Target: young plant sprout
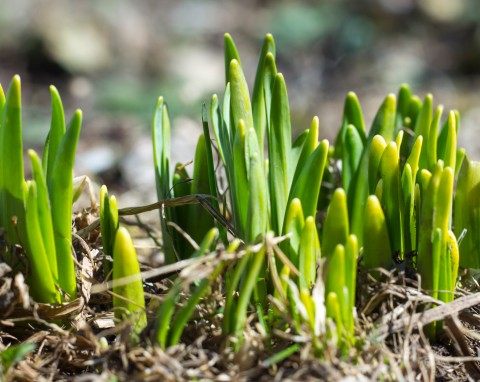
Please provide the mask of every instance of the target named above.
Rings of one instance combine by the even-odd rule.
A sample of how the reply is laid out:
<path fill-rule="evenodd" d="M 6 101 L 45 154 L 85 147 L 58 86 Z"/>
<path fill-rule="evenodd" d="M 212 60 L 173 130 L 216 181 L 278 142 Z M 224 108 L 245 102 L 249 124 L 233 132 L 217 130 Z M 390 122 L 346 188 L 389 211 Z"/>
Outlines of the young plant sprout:
<path fill-rule="evenodd" d="M 137 342 L 139 333 L 146 327 L 147 319 L 145 309 L 145 303 L 142 280 L 140 276 L 140 269 L 135 248 L 127 229 L 123 227 L 119 227 L 116 232 L 114 237 L 113 258 L 113 306 L 116 318 L 121 320 L 128 319 L 131 321 L 133 330 L 132 337 L 132 342 Z M 124 281 L 130 277 L 134 277 L 132 281 Z"/>
<path fill-rule="evenodd" d="M 105 278 L 113 278 L 113 306 L 116 318 L 120 320 L 128 319 L 131 320 L 133 328 L 132 339 L 132 343 L 138 342 L 138 336 L 145 327 L 147 323 L 145 308 L 145 301 L 142 280 L 140 276 L 140 268 L 135 248 L 131 238 L 126 228 L 119 226 L 119 216 L 117 204 L 115 196 L 109 197 L 107 187 L 103 185 L 100 191 L 100 225 L 102 236 L 103 246 L 103 250 L 106 256 L 110 256 L 113 261 L 113 269 L 108 260 L 104 257 L 104 266 Z"/>
<path fill-rule="evenodd" d="M 313 320 L 317 311 L 334 321 L 339 341 L 345 346 L 353 343 L 357 259 L 362 252 L 362 266 L 369 269 L 381 267 L 391 269 L 396 261 L 403 261 L 407 253 L 417 253 L 416 265 L 424 287 L 436 298 L 451 302 L 458 272 L 458 244 L 451 227 L 454 176 L 461 168 L 455 164 L 462 151 L 457 150 L 458 113 L 452 111 L 440 131 L 442 106 L 433 111 L 433 98 L 428 94 L 423 102 L 404 84 L 397 95 L 390 94 L 385 99 L 367 133 L 361 107 L 355 93 L 347 94 L 341 127 L 331 151 L 327 141 L 318 142 L 318 119 L 314 118 L 310 127 L 293 139 L 285 77 L 276 70 L 274 37 L 267 35 L 261 52 L 254 84 L 254 91 L 250 94 L 236 46 L 230 36 L 225 34 L 226 85 L 222 101 L 218 95 L 212 96 L 209 117 L 214 140 L 210 140 L 208 125 L 199 141 L 194 162 L 193 182 L 205 184 L 201 191 L 214 196 L 213 208 L 233 225 L 235 235 L 247 245 L 244 257 L 226 271 L 227 300 L 223 315 L 223 332 L 240 340 L 250 303 L 266 333 L 275 319 L 268 296 L 281 296 L 292 316 L 297 317 L 296 328 L 300 328 L 304 320 L 319 335 Z M 181 163 L 173 173 L 169 165 L 170 124 L 165 104 L 161 98 L 155 112 L 153 127 L 155 165 L 159 199 L 199 192 L 183 182 L 191 177 Z M 172 220 L 199 242 L 202 237 L 189 222 L 200 221 L 193 209 L 171 210 L 164 215 L 167 221 Z M 165 248 L 186 258 L 185 247 L 162 218 Z M 205 153 L 217 151 L 224 169 L 227 191 L 221 194 L 218 177 L 212 181 L 212 174 L 218 174 Z M 324 298 L 315 300 L 311 292 L 317 281 L 317 271 L 321 257 L 327 260 L 324 266 Z M 330 181 L 339 178 L 342 186 L 332 193 L 321 185 L 324 174 Z M 324 221 L 318 219 L 319 200 L 330 200 Z M 277 248 L 281 254 L 270 247 L 267 237 L 287 235 Z M 222 226 L 222 220 L 203 220 L 203 229 Z M 322 301 L 326 308 L 314 307 L 317 301 Z M 253 251 L 252 244 L 265 243 Z M 274 253 L 275 261 L 269 261 L 269 253 Z M 175 260 L 166 253 L 167 263 Z M 339 175 L 332 172 L 335 167 L 339 169 Z M 297 315 L 304 307 L 306 314 Z M 414 133 L 406 135 L 405 128 Z M 158 340 L 165 347 L 165 340 Z"/>
<path fill-rule="evenodd" d="M 32 164 L 33 180 L 28 183 L 24 180 L 22 130 L 20 77 L 15 75 L 5 97 L 0 87 L 0 155 L 2 155 L 0 177 L 0 226 L 5 230 L 7 240 L 11 245 L 20 243 L 31 263 L 30 284 L 33 297 L 40 302 L 51 303 L 73 300 L 76 296 L 76 280 L 72 249 L 73 164 L 82 121 L 82 113 L 77 109 L 67 127 L 65 124 L 63 106 L 57 90 L 52 86 L 50 90 L 52 99 L 52 118 L 51 127 L 45 143 L 43 155 L 41 162 L 34 151 L 28 151 Z"/>
<path fill-rule="evenodd" d="M 221 96 L 213 95 L 209 105 L 202 108 L 203 133 L 198 139 L 191 169 L 184 163 L 171 164 L 171 126 L 167 105 L 162 97 L 157 99 L 151 129 L 158 204 L 119 210 L 115 196 L 109 197 L 106 185 L 101 187 L 99 216 L 101 243 L 104 281 L 111 278 L 114 318 L 131 323 L 133 347 L 140 341 L 140 333 L 153 321 L 150 340 L 160 352 L 183 341 L 189 323 L 210 320 L 213 335 L 219 336 L 224 347 L 240 354 L 249 343 L 249 329 L 256 327 L 267 350 L 288 342 L 269 362 L 296 353 L 305 343 L 315 356 L 326 357 L 332 348 L 344 357 L 360 345 L 356 323 L 357 269 L 365 269 L 373 282 L 384 282 L 380 268 L 391 270 L 415 255 L 412 264 L 421 287 L 430 295 L 427 306 L 454 301 L 459 268 L 480 268 L 480 166 L 457 147 L 459 113 L 451 110 L 443 122 L 443 106 L 435 107 L 430 93 L 422 100 L 403 84 L 397 95 L 387 94 L 368 130 L 357 95 L 351 92 L 346 95 L 340 128 L 333 146 L 319 138 L 319 118 L 313 117 L 310 126 L 293 130 L 286 79 L 277 69 L 273 36 L 265 36 L 251 93 L 234 40 L 225 34 L 225 88 Z M 30 181 L 24 178 L 20 78 L 15 75 L 5 97 L 0 86 L 0 226 L 10 249 L 19 244 L 28 261 L 26 272 L 32 296 L 38 302 L 57 305 L 77 298 L 76 272 L 72 243 L 72 205 L 79 193 L 72 173 L 82 117 L 78 109 L 67 126 L 58 90 L 51 86 L 52 121 L 41 158 L 29 149 L 32 172 Z M 160 285 L 166 289 L 159 301 L 146 306 L 142 276 L 134 244 L 127 229 L 119 225 L 119 215 L 144 212 L 159 207 L 164 265 L 169 271 Z M 443 324 L 436 316 L 423 330 L 433 341 L 442 333 Z M 15 250 L 4 250 L 5 258 L 15 265 Z M 212 296 L 220 290 L 221 298 Z"/>

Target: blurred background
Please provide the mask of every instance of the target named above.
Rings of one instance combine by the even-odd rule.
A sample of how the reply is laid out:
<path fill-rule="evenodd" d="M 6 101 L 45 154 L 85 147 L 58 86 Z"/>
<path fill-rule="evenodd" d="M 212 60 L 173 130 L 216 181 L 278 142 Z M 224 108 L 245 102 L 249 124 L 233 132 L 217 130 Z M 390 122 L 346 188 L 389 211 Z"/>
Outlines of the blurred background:
<path fill-rule="evenodd" d="M 333 140 L 340 124 L 344 97 L 348 91 L 355 91 L 361 100 L 368 126 L 386 93 L 397 91 L 405 81 L 422 99 L 428 91 L 434 93 L 434 103 L 461 110 L 460 143 L 474 159 L 480 160 L 480 8 L 476 0 L 354 0 L 317 1 L 231 0 L 171 0 L 117 1 L 1 0 L 0 5 L 0 82 L 6 90 L 13 75 L 19 73 L 22 79 L 25 146 L 40 149 L 49 128 L 50 102 L 48 85 L 53 84 L 59 89 L 65 104 L 67 119 L 77 107 L 84 111 L 84 124 L 77 156 L 77 174 L 87 174 L 100 184 L 106 183 L 111 191 L 122 195 L 121 206 L 151 202 L 155 196 L 150 134 L 150 119 L 158 96 L 164 96 L 169 105 L 173 126 L 173 161 L 192 161 L 197 137 L 201 130 L 201 105 L 215 93 L 222 94 L 224 85 L 223 34 L 228 31 L 237 43 L 248 82 L 252 85 L 263 37 L 267 33 L 273 33 L 277 46 L 277 66 L 286 78 L 292 109 L 292 125 L 298 129 L 306 128 L 315 114 L 320 117 L 321 137 Z"/>

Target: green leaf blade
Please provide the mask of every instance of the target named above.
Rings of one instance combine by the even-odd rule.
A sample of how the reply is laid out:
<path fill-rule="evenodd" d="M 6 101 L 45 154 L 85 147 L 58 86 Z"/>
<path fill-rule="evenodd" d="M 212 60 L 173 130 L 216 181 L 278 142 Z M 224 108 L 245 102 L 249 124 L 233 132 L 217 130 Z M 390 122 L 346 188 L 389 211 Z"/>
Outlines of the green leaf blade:
<path fill-rule="evenodd" d="M 246 237 L 247 243 L 253 243 L 255 239 L 262 235 L 266 232 L 268 220 L 267 211 L 267 184 L 265 179 L 264 166 L 257 140 L 255 131 L 252 127 L 248 135 L 249 143 L 248 141 L 250 160 L 249 159 L 250 175 L 249 203 L 247 217 L 247 233 Z"/>
<path fill-rule="evenodd" d="M 74 114 L 63 138 L 57 154 L 54 166 L 52 170 L 53 174 L 51 181 L 48 185 L 52 212 L 52 219 L 55 236 L 55 243 L 60 287 L 72 300 L 76 295 L 76 279 L 71 247 L 72 243 L 72 233 L 71 228 L 72 220 L 73 184 L 73 168 L 76 149 L 80 133 L 82 121 L 82 114 L 79 109 Z"/>
<path fill-rule="evenodd" d="M 135 249 L 129 234 L 125 227 L 120 227 L 117 231 L 114 244 L 113 290 L 115 294 L 113 298 L 113 304 L 115 312 L 115 317 L 121 319 L 128 317 L 132 318 L 132 322 L 134 327 L 134 335 L 137 336 L 145 327 L 147 323 L 145 308 L 145 302 L 142 281 L 140 274 L 140 269 Z M 118 280 L 133 276 L 138 278 L 125 285 L 120 285 Z"/>
<path fill-rule="evenodd" d="M 64 110 L 60 96 L 57 90 L 54 86 L 50 86 L 51 102 L 52 115 L 51 120 L 51 126 L 45 145 L 47 149 L 46 153 L 44 153 L 44 161 L 43 166 L 47 179 L 47 183 L 51 183 L 54 175 L 53 170 L 59 149 L 64 135 L 66 131 Z"/>
<path fill-rule="evenodd" d="M 282 249 L 287 255 L 295 267 L 299 268 L 298 254 L 301 237 L 305 222 L 302 206 L 300 199 L 295 198 L 289 203 L 284 223 L 283 235 L 290 234 L 289 239 L 280 244 Z"/>
<path fill-rule="evenodd" d="M 299 289 L 310 289 L 316 281 L 316 268 L 317 260 L 320 255 L 320 251 L 317 233 L 315 225 L 315 219 L 310 215 L 305 221 L 300 240 L 299 251 L 299 271 L 300 275 L 299 280 Z"/>
<path fill-rule="evenodd" d="M 235 44 L 230 34 L 226 33 L 224 36 L 225 61 L 225 73 L 226 77 L 225 81 L 227 84 L 230 80 L 230 63 L 234 60 L 236 60 L 240 65 L 240 58 Z"/>
<path fill-rule="evenodd" d="M 346 130 L 345 139 L 345 150 L 343 150 L 342 163 L 342 184 L 344 189 L 348 192 L 351 182 L 358 167 L 362 153 L 363 149 L 363 145 L 362 136 L 359 134 L 357 129 L 352 125 L 348 125 Z"/>
<path fill-rule="evenodd" d="M 233 176 L 233 185 L 231 184 L 233 195 L 233 209 L 235 225 L 237 232 L 241 238 L 245 238 L 247 224 L 248 206 L 250 197 L 249 193 L 250 188 L 248 179 L 246 157 L 247 150 L 246 143 L 246 135 L 245 126 L 242 119 L 240 120 L 237 129 L 233 150 L 233 167 L 234 171 Z"/>
<path fill-rule="evenodd" d="M 194 162 L 193 180 L 191 184 L 191 194 L 211 194 L 209 173 L 208 164 L 207 144 L 204 135 L 200 135 L 198 139 L 195 153 Z M 190 223 L 186 229 L 190 236 L 198 243 L 200 243 L 206 234 L 214 225 L 214 221 L 211 215 L 199 204 L 189 206 L 190 211 L 189 212 Z"/>
<path fill-rule="evenodd" d="M 466 156 L 459 173 L 454 202 L 454 228 L 456 237 L 460 237 L 465 229 L 466 231 L 465 236 L 460 246 L 460 265 L 464 268 L 480 268 L 480 177 L 480 162 L 472 161 Z"/>
<path fill-rule="evenodd" d="M 364 233 L 363 231 L 364 241 L 363 260 L 364 266 L 368 269 L 378 268 L 380 267 L 388 269 L 392 266 L 392 251 L 385 216 L 381 206 L 380 202 L 376 196 L 372 195 L 368 197 L 365 208 L 364 223 Z"/>
<path fill-rule="evenodd" d="M 260 158 L 263 158 L 264 141 L 267 128 L 267 121 L 270 115 L 267 115 L 266 101 L 266 95 L 268 91 L 265 90 L 265 86 L 269 82 L 265 80 L 265 76 L 269 76 L 269 70 L 267 66 L 267 55 L 275 56 L 275 45 L 273 37 L 271 34 L 267 34 L 265 38 L 257 69 L 252 96 L 252 106 L 253 124 L 255 129 L 260 150 Z"/>
<path fill-rule="evenodd" d="M 289 108 L 287 91 L 285 81 L 281 74 L 276 74 L 275 83 L 273 88 L 271 116 L 268 146 L 269 144 L 269 172 L 270 184 L 270 201 L 272 220 L 272 228 L 276 234 L 279 234 L 283 225 L 283 221 L 287 205 L 290 182 L 290 171 L 289 167 L 290 161 L 291 138 L 290 112 Z"/>
<path fill-rule="evenodd" d="M 327 212 L 323 226 L 323 231 L 321 245 L 322 243 L 322 254 L 325 258 L 330 259 L 334 252 L 337 245 L 340 244 L 345 245 L 349 234 L 349 229 L 348 214 L 346 192 L 342 189 L 338 187 L 333 194 L 332 199 Z"/>
<path fill-rule="evenodd" d="M 400 168 L 398 152 L 395 142 L 390 142 L 387 146 L 382 156 L 380 163 L 380 170 L 383 181 L 383 193 L 384 197 L 387 223 L 391 244 L 393 251 L 402 255 L 404 251 L 403 232 L 403 204 L 400 180 Z"/>
<path fill-rule="evenodd" d="M 54 277 L 54 273 L 50 267 L 49 255 L 46 252 L 40 224 L 38 209 L 37 190 L 35 182 L 31 181 L 28 185 L 28 190 L 25 208 L 26 224 L 26 232 L 30 244 L 27 253 L 31 266 L 31 285 L 36 286 L 31 289 L 32 296 L 39 302 L 48 303 L 59 303 L 61 299 Z"/>
<path fill-rule="evenodd" d="M 370 150 L 368 163 L 369 191 L 370 194 L 373 194 L 379 179 L 379 174 L 380 162 L 383 154 L 387 146 L 384 138 L 380 135 L 377 135 L 373 138 Z"/>
<path fill-rule="evenodd" d="M 316 216 L 317 205 L 323 176 L 327 161 L 329 145 L 327 140 L 323 140 L 317 147 L 305 164 L 295 184 L 292 185 L 288 200 L 290 201 L 296 198 L 300 199 L 302 205 L 304 216 Z"/>
<path fill-rule="evenodd" d="M 350 232 L 356 235 L 361 247 L 363 244 L 363 224 L 365 205 L 369 192 L 369 172 L 369 152 L 372 141 L 376 135 L 381 135 L 386 142 L 390 142 L 392 138 L 395 124 L 396 112 L 396 100 L 394 94 L 389 94 L 384 100 L 375 117 L 371 128 L 367 138 L 357 171 L 352 181 L 349 191 L 348 198 L 350 225 Z"/>
<path fill-rule="evenodd" d="M 38 216 L 38 220 L 45 252 L 47 256 L 52 276 L 55 283 L 58 283 L 58 269 L 54 235 L 54 231 L 52 219 L 51 210 L 46 181 L 40 160 L 37 154 L 33 150 L 29 150 L 28 153 L 31 161 L 33 177 L 36 187 L 37 210 Z M 29 239 L 30 247 L 33 241 Z"/>
<path fill-rule="evenodd" d="M 345 138 L 348 125 L 354 126 L 358 134 L 361 138 L 363 145 L 366 141 L 366 137 L 364 120 L 363 115 L 359 101 L 355 93 L 349 92 L 345 98 L 342 124 L 337 136 L 334 147 L 334 156 L 338 159 L 342 158 L 345 154 Z"/>
<path fill-rule="evenodd" d="M 230 62 L 230 75 L 229 79 L 230 87 L 230 99 L 231 125 L 238 126 L 240 119 L 244 122 L 246 131 L 253 127 L 253 122 L 252 107 L 247 83 L 241 66 L 238 60 L 234 59 Z"/>
<path fill-rule="evenodd" d="M 151 127 L 153 151 L 154 168 L 157 196 L 159 201 L 170 198 L 170 190 L 172 186 L 172 177 L 170 173 L 171 135 L 171 128 L 170 119 L 168 113 L 168 108 L 164 102 L 163 97 L 159 97 L 155 106 Z M 160 217 L 165 259 L 165 264 L 171 264 L 177 261 L 177 256 L 174 249 L 170 232 L 167 226 L 167 221 L 171 221 L 172 213 L 167 209 L 165 212 L 165 219 L 161 212 Z"/>
<path fill-rule="evenodd" d="M 0 120 L 0 151 L 1 155 L 0 172 L 0 192 L 1 226 L 5 228 L 7 232 L 7 237 L 11 244 L 20 243 L 26 245 L 26 235 L 23 229 L 25 224 L 24 209 L 24 198 L 26 187 L 24 177 L 22 131 L 21 100 L 21 85 L 20 78 L 18 75 L 13 77 L 7 92 Z M 16 219 L 19 232 L 12 223 L 12 219 Z"/>

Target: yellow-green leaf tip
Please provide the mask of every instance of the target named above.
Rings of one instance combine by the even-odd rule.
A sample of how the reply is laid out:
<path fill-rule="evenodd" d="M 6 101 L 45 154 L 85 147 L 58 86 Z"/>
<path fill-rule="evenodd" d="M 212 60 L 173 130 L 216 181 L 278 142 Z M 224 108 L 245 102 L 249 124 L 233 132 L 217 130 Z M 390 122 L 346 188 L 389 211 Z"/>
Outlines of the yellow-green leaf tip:
<path fill-rule="evenodd" d="M 232 59 L 230 63 L 230 68 L 231 72 L 233 70 L 237 70 L 240 65 L 237 59 Z"/>
<path fill-rule="evenodd" d="M 12 107 L 16 108 L 20 108 L 21 106 L 21 80 L 19 75 L 15 75 L 13 78 L 7 93 L 7 98 L 9 101 L 9 105 Z"/>

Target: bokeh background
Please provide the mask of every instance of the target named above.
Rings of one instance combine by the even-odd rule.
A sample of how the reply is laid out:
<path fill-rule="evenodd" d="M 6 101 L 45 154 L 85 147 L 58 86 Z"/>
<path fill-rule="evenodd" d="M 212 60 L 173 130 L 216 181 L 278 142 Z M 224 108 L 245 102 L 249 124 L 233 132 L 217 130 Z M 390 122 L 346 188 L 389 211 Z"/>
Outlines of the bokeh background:
<path fill-rule="evenodd" d="M 173 160 L 190 161 L 193 157 L 196 139 L 201 130 L 200 115 L 202 102 L 209 102 L 212 93 L 222 94 L 224 85 L 223 34 L 228 31 L 235 39 L 248 80 L 252 85 L 263 35 L 273 32 L 277 45 L 277 67 L 284 73 L 289 90 L 293 127 L 304 129 L 315 114 L 320 117 L 322 138 L 333 139 L 340 124 L 344 96 L 354 90 L 360 98 L 368 125 L 386 93 L 395 92 L 406 81 L 420 97 L 432 91 L 435 103 L 461 110 L 460 144 L 466 147 L 471 157 L 480 160 L 480 8 L 478 0 L 362 0 L 297 1 L 253 0 L 232 1 L 204 0 L 146 0 L 140 1 L 114 0 L 1 0 L 0 5 L 0 82 L 6 90 L 13 74 L 21 74 L 24 109 L 24 136 L 27 147 L 41 148 L 49 127 L 50 103 L 48 85 L 53 84 L 60 90 L 68 118 L 76 107 L 84 110 L 84 123 L 77 160 L 77 174 L 87 174 L 99 184 L 104 183 L 114 192 L 122 195 L 121 206 L 151 202 L 155 197 L 150 135 L 150 120 L 157 97 L 163 95 L 169 104 L 173 126 Z"/>

